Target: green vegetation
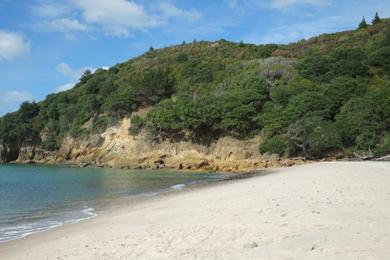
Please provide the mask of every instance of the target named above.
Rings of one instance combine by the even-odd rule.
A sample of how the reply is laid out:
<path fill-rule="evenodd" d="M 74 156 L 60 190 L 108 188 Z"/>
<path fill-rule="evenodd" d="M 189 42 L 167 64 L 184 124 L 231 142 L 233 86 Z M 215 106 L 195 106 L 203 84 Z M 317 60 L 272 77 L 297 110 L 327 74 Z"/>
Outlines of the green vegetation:
<path fill-rule="evenodd" d="M 140 132 L 144 126 L 145 124 L 145 120 L 139 116 L 137 115 L 136 115 L 131 118 L 131 127 L 129 129 L 129 134 L 133 136 L 137 136 Z"/>
<path fill-rule="evenodd" d="M 106 70 L 86 71 L 73 89 L 48 96 L 44 101 L 37 103 L 24 102 L 17 112 L 5 115 L 0 120 L 0 147 L 12 147 L 17 150 L 22 146 L 33 145 L 48 150 L 57 150 L 65 137 L 84 138 L 92 134 L 101 132 L 143 107 L 153 107 L 146 117 L 132 116 L 129 134 L 136 136 L 143 130 L 157 142 L 166 139 L 177 140 L 189 140 L 207 145 L 223 136 L 232 136 L 243 140 L 262 134 L 264 141 L 259 148 L 261 152 L 292 156 L 301 155 L 310 158 L 320 158 L 337 153 L 374 151 L 378 157 L 390 152 L 390 19 L 380 19 L 377 14 L 371 26 L 363 21 L 358 30 L 325 35 L 287 45 L 257 45 L 224 41 L 214 42 L 196 41 L 162 49 L 152 49 L 141 56 Z M 0 154 L 0 160 L 6 161 L 13 160 L 13 156 L 5 158 Z"/>
<path fill-rule="evenodd" d="M 377 11 L 372 22 L 373 26 L 374 25 L 381 23 L 381 20 L 378 14 L 378 13 Z"/>
<path fill-rule="evenodd" d="M 270 137 L 265 140 L 264 141 L 260 146 L 260 152 L 263 153 L 268 153 L 282 155 L 287 152 L 290 147 L 289 143 L 287 142 L 287 138 L 283 136 L 279 135 L 279 136 Z"/>
<path fill-rule="evenodd" d="M 367 28 L 368 25 L 365 19 L 365 17 L 363 17 L 362 21 L 360 22 L 362 23 L 360 23 L 358 28 L 360 29 L 364 29 Z"/>
<path fill-rule="evenodd" d="M 379 142 L 376 147 L 376 151 L 379 156 L 384 156 L 390 154 L 390 134 L 386 134 L 386 135 L 382 137 L 382 138 Z"/>

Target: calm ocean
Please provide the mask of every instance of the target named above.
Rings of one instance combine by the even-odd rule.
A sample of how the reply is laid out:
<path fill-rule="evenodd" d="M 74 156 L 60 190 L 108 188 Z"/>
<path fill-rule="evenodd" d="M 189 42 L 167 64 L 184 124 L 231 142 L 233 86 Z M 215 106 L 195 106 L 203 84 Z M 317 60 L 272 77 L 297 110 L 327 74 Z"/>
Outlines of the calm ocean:
<path fill-rule="evenodd" d="M 112 206 L 117 198 L 152 196 L 193 185 L 221 180 L 227 178 L 227 175 L 202 173 L 184 173 L 168 171 L 143 171 L 85 168 L 74 168 L 47 166 L 0 165 L 0 242 L 3 242 L 27 236 L 27 235 L 60 226 L 66 223 L 73 223 L 96 216 L 96 211 L 108 206 Z"/>

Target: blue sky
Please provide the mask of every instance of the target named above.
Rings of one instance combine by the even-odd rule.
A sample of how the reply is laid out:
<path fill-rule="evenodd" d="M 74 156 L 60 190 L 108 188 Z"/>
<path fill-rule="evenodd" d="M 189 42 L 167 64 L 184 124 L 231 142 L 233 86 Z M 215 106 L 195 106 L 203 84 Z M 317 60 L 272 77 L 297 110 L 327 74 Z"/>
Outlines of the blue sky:
<path fill-rule="evenodd" d="M 369 22 L 377 10 L 381 17 L 390 17 L 390 2 L 386 0 L 245 0 L 78 0 L 0 0 L 0 115 L 17 109 L 20 103 L 25 100 L 42 100 L 47 94 L 67 89 L 74 85 L 84 70 L 111 66 L 119 62 L 127 60 L 148 50 L 150 46 L 157 48 L 192 40 L 217 40 L 222 38 L 233 41 L 244 41 L 258 44 L 263 43 L 286 43 L 314 36 L 323 33 L 354 29 L 364 15 Z"/>

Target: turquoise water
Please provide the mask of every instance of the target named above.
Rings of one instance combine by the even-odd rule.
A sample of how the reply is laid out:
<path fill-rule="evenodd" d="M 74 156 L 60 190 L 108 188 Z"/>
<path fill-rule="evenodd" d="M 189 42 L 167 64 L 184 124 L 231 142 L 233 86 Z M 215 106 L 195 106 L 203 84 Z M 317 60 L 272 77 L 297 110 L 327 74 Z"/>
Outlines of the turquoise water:
<path fill-rule="evenodd" d="M 96 210 L 104 209 L 108 201 L 112 202 L 119 198 L 153 196 L 163 193 L 202 183 L 221 180 L 228 177 L 226 175 L 202 173 L 184 173 L 168 171 L 147 171 L 82 168 L 76 168 L 40 166 L 0 165 L 0 242 L 3 242 L 23 237 L 33 233 L 60 226 L 66 223 L 73 223 L 96 216 Z"/>

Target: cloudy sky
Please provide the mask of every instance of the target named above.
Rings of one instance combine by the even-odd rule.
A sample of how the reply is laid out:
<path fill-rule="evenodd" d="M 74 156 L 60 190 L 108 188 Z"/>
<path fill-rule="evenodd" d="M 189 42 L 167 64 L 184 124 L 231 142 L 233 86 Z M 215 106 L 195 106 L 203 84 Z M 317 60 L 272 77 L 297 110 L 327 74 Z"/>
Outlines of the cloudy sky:
<path fill-rule="evenodd" d="M 212 0 L 27 0 L 20 1 L 10 0 L 0 0 L 0 115 L 17 109 L 20 103 L 25 100 L 42 100 L 47 94 L 65 90 L 73 86 L 84 70 L 111 66 L 147 51 L 150 46 L 157 48 L 192 40 L 217 40 L 222 38 L 233 41 L 244 41 L 258 44 L 263 43 L 286 43 L 317 35 L 321 33 L 354 29 L 364 15 L 369 21 L 377 10 L 382 17 L 390 17 L 390 4 L 388 0 Z"/>

